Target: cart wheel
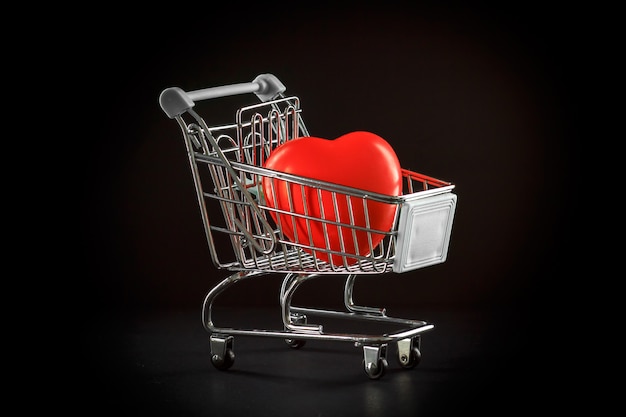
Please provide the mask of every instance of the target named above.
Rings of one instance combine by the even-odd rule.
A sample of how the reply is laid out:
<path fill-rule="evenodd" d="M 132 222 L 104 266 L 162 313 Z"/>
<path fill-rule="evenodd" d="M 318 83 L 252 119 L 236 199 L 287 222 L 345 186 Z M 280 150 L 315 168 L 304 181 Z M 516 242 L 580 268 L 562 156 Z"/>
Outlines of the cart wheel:
<path fill-rule="evenodd" d="M 211 361 L 215 368 L 223 371 L 229 369 L 234 363 L 235 355 L 232 349 L 226 349 L 224 357 L 220 357 L 219 355 L 215 354 L 211 356 Z"/>
<path fill-rule="evenodd" d="M 379 379 L 384 376 L 388 367 L 388 361 L 384 358 L 380 358 L 376 364 L 371 363 L 365 366 L 365 361 L 363 361 L 364 366 L 364 370 L 370 379 L 374 380 Z"/>
<path fill-rule="evenodd" d="M 302 347 L 306 344 L 306 340 L 300 339 L 285 339 L 286 344 L 290 347 L 294 349 L 298 349 Z"/>
<path fill-rule="evenodd" d="M 406 369 L 411 369 L 415 367 L 420 363 L 421 359 L 421 353 L 418 347 L 414 346 L 410 351 L 409 355 L 403 354 L 399 354 L 398 359 L 401 366 Z"/>

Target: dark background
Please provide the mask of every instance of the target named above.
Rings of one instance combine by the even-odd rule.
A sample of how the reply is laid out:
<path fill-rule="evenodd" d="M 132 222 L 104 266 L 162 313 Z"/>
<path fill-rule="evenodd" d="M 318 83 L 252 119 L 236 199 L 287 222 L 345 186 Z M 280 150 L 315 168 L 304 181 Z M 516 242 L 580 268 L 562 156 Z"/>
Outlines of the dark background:
<path fill-rule="evenodd" d="M 308 129 L 316 136 L 332 138 L 353 130 L 368 130 L 383 136 L 393 145 L 404 167 L 454 182 L 460 201 L 447 265 L 394 278 L 422 292 L 431 303 L 510 304 L 545 280 L 533 272 L 551 265 L 555 240 L 563 238 L 569 169 L 578 131 L 574 125 L 581 117 L 576 102 L 580 92 L 569 82 L 576 72 L 575 62 L 570 62 L 575 33 L 565 33 L 568 17 L 555 13 L 455 7 L 422 9 L 405 7 L 392 8 L 298 9 L 298 13 L 279 12 L 274 20 L 266 13 L 236 13 L 240 19 L 201 15 L 184 24 L 173 17 L 112 19 L 109 26 L 116 36 L 90 39 L 92 54 L 86 55 L 83 64 L 100 71 L 102 97 L 86 105 L 99 119 L 82 189 L 88 193 L 80 211 L 85 221 L 85 255 L 104 301 L 126 308 L 188 308 L 221 273 L 211 269 L 181 135 L 177 124 L 165 116 L 158 104 L 159 93 L 169 85 L 191 90 L 218 85 L 251 81 L 258 73 L 273 72 L 287 87 L 287 92 L 300 96 Z M 256 102 L 252 96 L 225 101 L 221 122 L 240 105 Z M 401 291 L 401 303 L 413 303 L 412 291 Z M 256 297 L 241 300 L 246 305 Z"/>
<path fill-rule="evenodd" d="M 153 318 L 192 313 L 189 329 L 200 327 L 200 308 L 205 291 L 229 273 L 213 268 L 205 240 L 180 130 L 159 108 L 158 97 L 163 89 L 174 85 L 186 90 L 250 81 L 260 73 L 273 73 L 287 86 L 287 92 L 300 97 L 307 128 L 315 136 L 332 138 L 354 130 L 370 130 L 389 140 L 404 167 L 455 183 L 458 203 L 447 263 L 404 274 L 362 278 L 357 284 L 358 301 L 408 312 L 437 311 L 479 314 L 488 339 L 505 350 L 476 376 L 474 389 L 488 389 L 498 398 L 498 388 L 532 377 L 534 387 L 505 397 L 514 404 L 527 396 L 550 399 L 549 385 L 563 379 L 561 342 L 568 325 L 565 319 L 574 310 L 567 292 L 574 290 L 562 266 L 576 253 L 571 225 L 573 214 L 571 173 L 575 170 L 583 130 L 584 62 L 592 53 L 582 11 L 534 5 L 511 6 L 473 5 L 427 6 L 410 3 L 384 6 L 224 5 L 222 9 L 151 6 L 151 14 L 103 11 L 102 20 L 77 22 L 67 39 L 81 32 L 88 47 L 75 46 L 70 74 L 92 74 L 98 94 L 93 100 L 80 100 L 84 142 L 79 174 L 68 172 L 68 179 L 81 195 L 71 214 L 79 225 L 71 290 L 85 296 L 71 297 L 69 325 L 73 338 L 81 340 L 78 384 L 93 386 L 88 397 L 100 407 L 142 397 L 154 400 L 150 385 L 131 389 L 145 391 L 144 397 L 123 392 L 117 381 L 131 375 L 138 360 L 119 343 L 110 359 L 107 340 L 126 337 L 129 327 Z M 224 297 L 224 304 L 236 309 L 272 307 L 277 301 L 278 281 L 271 277 L 243 283 Z M 303 303 L 331 305 L 340 300 L 342 280 L 332 277 L 314 282 L 298 296 Z M 229 117 L 240 104 L 254 103 L 253 94 L 239 102 L 227 99 L 214 117 Z M 456 396 L 443 385 L 435 395 Z M 153 408 L 144 402 L 132 405 L 139 411 Z M 116 364 L 117 373 L 104 372 L 111 362 Z M 166 402 L 176 411 L 177 400 L 172 396 Z M 213 114 L 203 114 L 210 126 Z M 550 383 L 542 375 L 552 374 Z"/>

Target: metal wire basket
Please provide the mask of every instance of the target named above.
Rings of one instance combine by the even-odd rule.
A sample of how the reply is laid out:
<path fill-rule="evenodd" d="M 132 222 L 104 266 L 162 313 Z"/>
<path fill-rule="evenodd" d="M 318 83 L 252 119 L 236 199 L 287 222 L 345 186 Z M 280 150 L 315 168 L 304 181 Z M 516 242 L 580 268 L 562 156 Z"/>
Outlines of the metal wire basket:
<path fill-rule="evenodd" d="M 386 315 L 385 309 L 359 306 L 352 301 L 355 276 L 362 274 L 402 273 L 446 261 L 457 198 L 451 183 L 402 168 L 403 188 L 401 195 L 393 196 L 268 169 L 263 166 L 274 150 L 286 142 L 309 136 L 304 122 L 299 97 L 284 95 L 285 87 L 273 74 L 261 74 L 251 82 L 186 92 L 176 86 L 162 91 L 160 101 L 163 111 L 178 122 L 184 138 L 206 236 L 213 262 L 219 268 L 235 272 L 209 290 L 203 305 L 203 324 L 210 334 L 212 362 L 218 369 L 228 369 L 234 362 L 233 335 L 266 336 L 284 338 L 291 347 L 302 347 L 307 339 L 350 341 L 364 348 L 364 370 L 373 380 L 383 375 L 388 365 L 386 355 L 388 342 L 395 342 L 400 364 L 408 368 L 415 366 L 421 356 L 419 349 L 420 334 L 435 327 L 423 321 L 393 318 Z M 239 280 L 269 273 L 284 274 L 279 296 L 284 328 L 280 330 L 219 328 L 212 323 L 211 308 L 216 296 Z M 291 306 L 291 297 L 300 284 L 308 279 L 330 274 L 347 276 L 344 294 L 345 312 Z M 307 325 L 307 315 L 380 321 L 403 325 L 409 328 L 391 334 L 375 335 L 324 332 L 322 325 Z M 261 102 L 236 109 L 234 124 L 210 125 L 193 109 L 198 101 L 254 92 Z M 372 228 L 371 213 L 376 205 L 383 205 L 393 213 L 392 226 L 387 230 Z M 329 204 L 314 213 L 296 208 L 305 195 Z M 278 187 L 287 187 L 290 209 L 269 204 Z M 323 234 L 323 239 L 314 239 L 313 230 Z M 218 207 L 221 215 L 215 216 L 210 207 Z M 306 227 L 297 229 L 294 222 L 302 222 Z M 296 232 L 296 237 L 285 233 L 286 228 Z"/>

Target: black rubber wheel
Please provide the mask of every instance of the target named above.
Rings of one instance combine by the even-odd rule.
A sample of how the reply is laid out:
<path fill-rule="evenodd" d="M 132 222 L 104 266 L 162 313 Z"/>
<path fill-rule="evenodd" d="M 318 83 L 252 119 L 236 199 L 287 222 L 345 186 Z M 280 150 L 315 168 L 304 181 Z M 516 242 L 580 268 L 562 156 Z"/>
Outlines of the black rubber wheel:
<path fill-rule="evenodd" d="M 384 358 L 379 358 L 377 365 L 369 369 L 364 367 L 365 372 L 369 378 L 374 380 L 379 379 L 384 376 L 387 370 L 388 364 L 387 360 Z"/>
<path fill-rule="evenodd" d="M 411 369 L 415 367 L 420 363 L 421 359 L 421 352 L 415 345 L 411 350 L 409 357 L 407 358 L 398 357 L 399 362 L 401 366 L 405 369 Z"/>
<path fill-rule="evenodd" d="M 216 355 L 211 356 L 211 361 L 213 365 L 216 369 L 224 371 L 230 368 L 234 364 L 235 356 L 234 352 L 230 349 L 227 349 L 224 358 L 220 358 Z"/>
<path fill-rule="evenodd" d="M 302 347 L 306 344 L 306 340 L 300 339 L 285 339 L 286 344 L 290 347 L 294 349 L 298 349 Z"/>

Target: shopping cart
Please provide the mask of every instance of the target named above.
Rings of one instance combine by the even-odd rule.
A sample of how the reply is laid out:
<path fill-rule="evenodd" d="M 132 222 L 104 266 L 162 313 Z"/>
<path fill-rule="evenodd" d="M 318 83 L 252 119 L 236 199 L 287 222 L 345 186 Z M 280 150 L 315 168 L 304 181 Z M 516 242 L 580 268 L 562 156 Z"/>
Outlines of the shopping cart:
<path fill-rule="evenodd" d="M 261 74 L 251 82 L 209 88 L 187 92 L 175 86 L 161 91 L 159 99 L 162 110 L 179 124 L 185 142 L 211 258 L 217 268 L 234 272 L 211 288 L 205 297 L 202 310 L 202 323 L 210 337 L 211 362 L 218 370 L 226 370 L 234 364 L 234 336 L 260 336 L 284 339 L 288 346 L 299 349 L 308 340 L 351 342 L 357 347 L 362 347 L 364 372 L 372 379 L 380 378 L 388 368 L 387 347 L 392 345 L 402 368 L 414 368 L 421 360 L 421 334 L 435 327 L 426 321 L 389 317 L 385 309 L 358 305 L 353 301 L 353 290 L 356 277 L 361 274 L 401 273 L 444 262 L 446 258 L 456 204 L 453 184 L 402 168 L 403 190 L 400 196 L 383 195 L 346 186 L 276 171 L 264 167 L 264 163 L 276 148 L 287 142 L 309 135 L 304 123 L 299 97 L 285 95 L 285 87 L 273 74 Z M 266 329 L 218 327 L 212 321 L 212 308 L 216 297 L 237 282 L 265 274 L 283 274 L 279 295 L 282 329 Z M 263 179 L 287 185 L 292 188 L 330 194 L 335 209 L 314 215 L 268 205 L 261 186 Z M 306 280 L 331 274 L 345 276 L 344 297 L 345 311 L 293 306 L 292 298 L 297 288 Z M 288 238 L 283 231 L 282 220 L 323 224 L 325 228 L 339 228 L 346 239 L 359 234 L 372 242 L 374 236 L 383 237 L 375 247 L 370 243 L 369 251 L 346 251 L 342 236 L 339 248 L 326 239 L 322 245 L 307 236 L 299 239 Z M 237 109 L 234 123 L 210 126 L 193 108 L 199 101 L 254 92 L 260 102 Z M 400 329 L 389 333 L 375 334 L 325 332 L 322 325 L 308 323 L 311 316 L 373 322 Z M 369 227 L 368 206 L 382 203 L 394 206 L 393 225 L 390 230 L 376 230 Z M 334 216 L 340 204 L 348 205 L 349 218 Z M 365 212 L 365 222 L 356 222 L 352 213 L 359 209 Z"/>

